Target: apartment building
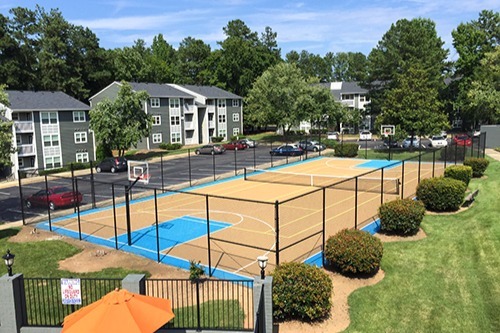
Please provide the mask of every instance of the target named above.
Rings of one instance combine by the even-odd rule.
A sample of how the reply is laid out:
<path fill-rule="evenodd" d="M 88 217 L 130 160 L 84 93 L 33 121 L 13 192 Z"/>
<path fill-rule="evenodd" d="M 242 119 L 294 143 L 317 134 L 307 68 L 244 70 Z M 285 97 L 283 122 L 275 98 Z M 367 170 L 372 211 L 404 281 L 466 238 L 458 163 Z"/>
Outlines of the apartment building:
<path fill-rule="evenodd" d="M 6 110 L 5 117 L 14 122 L 13 131 L 14 145 L 17 150 L 11 157 L 13 165 L 11 169 L 12 174 L 17 178 L 18 170 L 30 173 L 38 169 L 52 169 L 74 162 L 88 162 L 94 155 L 93 135 L 89 129 L 89 106 L 60 91 L 22 91 L 6 90 L 9 100 L 10 106 L 0 105 Z"/>
<path fill-rule="evenodd" d="M 169 143 L 179 143 L 183 145 L 192 145 L 208 143 L 214 136 L 221 136 L 226 140 L 232 135 L 237 135 L 242 132 L 242 98 L 236 95 L 219 88 L 210 86 L 204 86 L 146 83 L 130 82 L 133 91 L 146 91 L 150 96 L 149 100 L 144 102 L 143 111 L 152 115 L 153 119 L 152 133 L 148 138 L 144 138 L 138 145 L 138 149 L 156 149 L 162 142 Z M 91 108 L 95 107 L 99 102 L 106 98 L 115 99 L 123 83 L 114 82 L 89 99 Z"/>

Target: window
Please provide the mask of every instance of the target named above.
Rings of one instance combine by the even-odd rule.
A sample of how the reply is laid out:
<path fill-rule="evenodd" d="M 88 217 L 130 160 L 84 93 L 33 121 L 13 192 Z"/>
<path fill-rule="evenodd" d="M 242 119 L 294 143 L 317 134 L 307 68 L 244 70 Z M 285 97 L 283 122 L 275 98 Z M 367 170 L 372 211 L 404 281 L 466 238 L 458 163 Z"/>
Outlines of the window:
<path fill-rule="evenodd" d="M 43 138 L 44 147 L 50 147 L 59 146 L 59 135 L 44 135 Z"/>
<path fill-rule="evenodd" d="M 19 168 L 23 168 L 24 166 L 24 160 L 23 158 L 19 158 L 18 160 L 18 164 Z"/>
<path fill-rule="evenodd" d="M 84 163 L 89 162 L 89 156 L 88 152 L 79 152 L 81 153 L 76 153 L 76 162 L 79 162 Z"/>
<path fill-rule="evenodd" d="M 12 113 L 12 120 L 15 121 L 19 121 L 19 113 Z"/>
<path fill-rule="evenodd" d="M 45 168 L 48 169 L 61 167 L 61 157 L 59 156 L 55 156 L 51 157 L 46 157 L 45 160 Z"/>
<path fill-rule="evenodd" d="M 86 116 L 84 111 L 73 111 L 73 122 L 85 122 L 86 120 Z"/>
<path fill-rule="evenodd" d="M 74 138 L 75 144 L 86 143 L 87 141 L 87 132 L 75 132 L 74 134 Z"/>
<path fill-rule="evenodd" d="M 224 114 L 220 114 L 219 113 L 218 118 L 219 123 L 225 123 L 226 121 L 226 115 Z"/>
<path fill-rule="evenodd" d="M 171 116 L 171 125 L 180 125 L 180 116 Z"/>
<path fill-rule="evenodd" d="M 16 141 L 17 145 L 22 145 L 22 139 L 21 135 L 16 135 Z"/>
<path fill-rule="evenodd" d="M 152 116 L 153 120 L 153 126 L 157 126 L 161 125 L 161 115 L 154 115 Z"/>
<path fill-rule="evenodd" d="M 218 102 L 218 108 L 226 108 L 226 100 L 224 99 L 219 99 Z"/>
<path fill-rule="evenodd" d="M 352 100 L 354 99 L 354 95 L 352 94 L 343 94 L 342 96 L 342 100 Z"/>
<path fill-rule="evenodd" d="M 169 104 L 170 108 L 179 108 L 180 106 L 180 99 L 178 98 L 170 98 L 169 100 Z"/>
<path fill-rule="evenodd" d="M 359 98 L 360 102 L 364 102 L 365 100 L 365 95 L 360 95 Z"/>
<path fill-rule="evenodd" d="M 240 118 L 239 115 L 240 117 L 239 113 L 233 113 L 232 118 L 233 118 L 233 122 L 239 122 Z"/>
<path fill-rule="evenodd" d="M 153 133 L 152 137 L 153 141 L 153 143 L 156 143 L 157 144 L 162 142 L 162 133 Z"/>
<path fill-rule="evenodd" d="M 181 143 L 181 133 L 172 133 L 171 136 L 171 143 Z"/>
<path fill-rule="evenodd" d="M 42 124 L 57 124 L 57 112 L 42 112 L 40 113 Z"/>
<path fill-rule="evenodd" d="M 233 136 L 235 136 L 239 135 L 240 131 L 240 129 L 238 128 L 233 128 Z"/>
<path fill-rule="evenodd" d="M 225 138 L 227 133 L 226 129 L 219 129 L 218 131 L 218 135 L 219 137 L 223 137 Z"/>
<path fill-rule="evenodd" d="M 158 98 L 150 98 L 150 104 L 152 108 L 159 108 L 160 106 L 160 99 Z"/>
<path fill-rule="evenodd" d="M 232 102 L 232 106 L 235 107 L 239 107 L 239 100 L 237 99 L 233 99 Z"/>

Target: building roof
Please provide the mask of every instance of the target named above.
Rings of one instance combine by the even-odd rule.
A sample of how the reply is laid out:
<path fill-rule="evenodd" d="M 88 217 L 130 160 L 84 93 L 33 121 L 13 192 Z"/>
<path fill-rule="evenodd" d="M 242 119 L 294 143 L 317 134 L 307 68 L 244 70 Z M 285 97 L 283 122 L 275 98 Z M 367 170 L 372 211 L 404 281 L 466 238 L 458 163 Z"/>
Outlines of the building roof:
<path fill-rule="evenodd" d="M 242 97 L 217 87 L 213 86 L 186 85 L 179 85 L 182 87 L 189 90 L 206 97 L 212 99 L 222 98 L 237 99 L 241 99 Z"/>
<path fill-rule="evenodd" d="M 9 108 L 15 111 L 30 111 L 51 110 L 58 111 L 71 110 L 69 111 L 78 110 L 89 110 L 90 108 L 88 105 L 60 91 L 26 91 L 6 90 L 9 100 L 10 105 Z"/>
<path fill-rule="evenodd" d="M 130 82 L 132 89 L 136 91 L 145 91 L 152 97 L 156 97 L 167 98 L 171 97 L 186 98 L 194 98 L 194 96 L 175 88 L 170 86 L 166 84 L 148 83 Z"/>

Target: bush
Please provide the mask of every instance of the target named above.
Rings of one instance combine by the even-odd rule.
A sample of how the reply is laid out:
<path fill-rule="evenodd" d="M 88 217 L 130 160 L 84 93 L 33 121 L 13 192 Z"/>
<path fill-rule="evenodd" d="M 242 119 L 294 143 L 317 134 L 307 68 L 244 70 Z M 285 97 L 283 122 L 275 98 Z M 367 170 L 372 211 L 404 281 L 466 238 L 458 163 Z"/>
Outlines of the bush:
<path fill-rule="evenodd" d="M 406 235 L 411 235 L 416 234 L 425 214 L 425 207 L 422 202 L 410 199 L 398 199 L 385 203 L 379 207 L 379 214 L 381 225 L 381 230 L 385 232 Z"/>
<path fill-rule="evenodd" d="M 339 144 L 336 140 L 330 139 L 325 139 L 320 142 L 326 146 L 326 148 L 334 149 Z"/>
<path fill-rule="evenodd" d="M 325 258 L 332 266 L 343 274 L 372 274 L 378 271 L 383 253 L 383 246 L 381 240 L 364 231 L 344 229 L 340 231 L 335 235 L 330 237 L 327 241 L 325 249 Z"/>
<path fill-rule="evenodd" d="M 334 156 L 339 157 L 356 157 L 358 154 L 358 148 L 359 148 L 358 144 L 352 143 L 345 143 L 341 144 L 337 144 L 335 147 L 335 151 Z"/>
<path fill-rule="evenodd" d="M 482 158 L 475 158 L 471 157 L 473 158 L 468 158 L 462 163 L 466 166 L 470 166 L 472 169 L 472 176 L 476 178 L 482 177 L 489 164 L 489 160 Z"/>
<path fill-rule="evenodd" d="M 224 139 L 224 137 L 220 136 L 219 137 L 215 136 L 211 138 L 213 143 L 215 143 L 222 142 Z"/>
<path fill-rule="evenodd" d="M 448 147 L 440 149 L 440 160 L 443 161 L 452 161 L 450 162 L 459 161 L 463 161 L 465 156 L 466 156 L 466 147 L 462 146 L 452 145 L 448 146 Z"/>
<path fill-rule="evenodd" d="M 422 180 L 417 188 L 417 198 L 422 201 L 428 210 L 441 212 L 442 211 L 454 211 L 458 210 L 463 201 L 466 189 L 465 182 L 451 178 L 437 177 L 439 178 L 431 178 Z"/>
<path fill-rule="evenodd" d="M 470 166 L 460 165 L 453 165 L 446 168 L 444 174 L 445 178 L 452 178 L 458 180 L 460 180 L 464 182 L 467 187 L 469 183 L 471 178 L 472 178 L 473 172 L 472 168 Z"/>
<path fill-rule="evenodd" d="M 96 161 L 99 162 L 103 160 L 107 157 L 109 156 L 113 156 L 113 153 L 110 147 L 107 146 L 102 144 L 99 144 L 96 149 Z"/>
<path fill-rule="evenodd" d="M 331 306 L 331 296 L 333 288 L 332 282 L 329 276 L 321 269 L 317 267 L 303 263 L 291 262 L 293 263 L 284 263 L 277 267 L 272 274 L 273 278 L 272 294 L 273 300 L 273 315 L 275 319 L 280 321 L 292 319 L 312 321 L 325 319 L 330 314 Z"/>
<path fill-rule="evenodd" d="M 160 143 L 159 148 L 167 150 L 178 150 L 183 146 L 179 143 L 162 143 L 164 142 Z"/>
<path fill-rule="evenodd" d="M 190 272 L 189 279 L 192 281 L 194 281 L 198 279 L 205 274 L 204 269 L 205 268 L 201 265 L 201 261 L 197 263 L 193 260 L 190 261 L 190 266 L 189 270 Z"/>

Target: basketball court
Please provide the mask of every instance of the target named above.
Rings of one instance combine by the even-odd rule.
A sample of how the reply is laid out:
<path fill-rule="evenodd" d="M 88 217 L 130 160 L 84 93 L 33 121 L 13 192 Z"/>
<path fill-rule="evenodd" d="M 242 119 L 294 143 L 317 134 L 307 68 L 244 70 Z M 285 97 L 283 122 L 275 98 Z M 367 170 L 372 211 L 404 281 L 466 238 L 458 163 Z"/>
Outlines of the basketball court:
<path fill-rule="evenodd" d="M 324 239 L 345 228 L 359 227 L 372 221 L 381 203 L 414 194 L 419 179 L 442 175 L 443 167 L 428 163 L 330 158 L 322 157 L 265 170 L 246 170 L 245 175 L 234 177 L 181 191 L 172 192 L 152 191 L 142 198 L 70 215 L 53 220 L 50 227 L 57 233 L 134 253 L 167 264 L 189 270 L 189 261 L 200 262 L 214 276 L 224 278 L 250 278 L 259 274 L 257 257 L 264 255 L 269 257 L 268 270 L 272 271 L 278 263 L 293 261 L 304 261 L 321 251 Z M 133 186 L 139 187 L 151 177 L 147 163 L 139 162 L 129 164 L 129 179 L 135 179 Z M 42 222 L 38 227 L 48 229 L 48 222 Z"/>

